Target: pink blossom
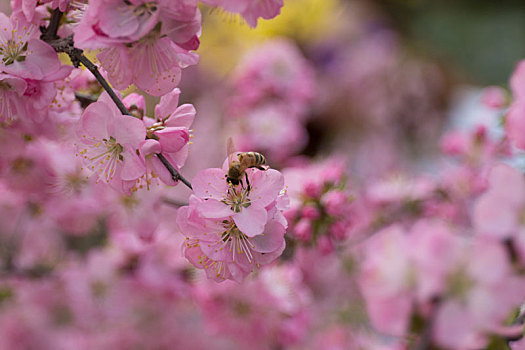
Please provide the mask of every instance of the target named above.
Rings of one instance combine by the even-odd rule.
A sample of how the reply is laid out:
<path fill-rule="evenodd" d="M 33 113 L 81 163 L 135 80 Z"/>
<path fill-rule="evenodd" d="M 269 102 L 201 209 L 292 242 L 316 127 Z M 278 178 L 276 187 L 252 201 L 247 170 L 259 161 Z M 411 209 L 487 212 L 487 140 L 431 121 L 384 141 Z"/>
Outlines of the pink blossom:
<path fill-rule="evenodd" d="M 274 104 L 262 106 L 250 111 L 239 121 L 241 125 L 241 132 L 235 139 L 236 144 L 241 150 L 257 149 L 274 159 L 281 160 L 285 159 L 301 150 L 307 142 L 308 136 L 304 127 L 298 120 L 291 118 L 286 108 L 279 105 Z"/>
<path fill-rule="evenodd" d="M 13 12 L 22 12 L 25 17 L 26 21 L 32 22 L 34 19 L 36 11 L 38 5 L 43 4 L 49 5 L 53 9 L 59 9 L 63 12 L 66 12 L 67 8 L 72 0 L 11 0 L 11 5 Z"/>
<path fill-rule="evenodd" d="M 191 132 L 189 128 L 193 122 L 196 112 L 194 106 L 190 104 L 178 105 L 180 91 L 178 88 L 161 97 L 160 102 L 155 108 L 155 119 L 147 118 L 142 118 L 152 139 L 145 140 L 141 146 L 142 154 L 145 158 L 146 168 L 146 185 L 148 188 L 152 181 L 151 180 L 158 177 L 164 183 L 172 186 L 177 184 L 160 160 L 155 155 L 159 153 L 163 154 L 168 161 L 178 170 L 184 165 L 188 155 Z"/>
<path fill-rule="evenodd" d="M 251 189 L 228 185 L 226 179 L 226 167 L 222 169 L 207 169 L 200 172 L 195 176 L 192 182 L 195 195 L 205 200 L 199 207 L 199 211 L 205 218 L 218 218 L 231 217 L 239 229 L 250 238 L 261 234 L 269 217 L 267 207 L 274 203 L 284 186 L 284 178 L 278 171 L 271 169 L 264 171 L 249 169 L 247 171 Z"/>
<path fill-rule="evenodd" d="M 312 222 L 306 218 L 304 218 L 300 220 L 294 225 L 293 232 L 295 237 L 301 241 L 308 242 L 312 239 Z"/>
<path fill-rule="evenodd" d="M 79 154 L 87 168 L 95 173 L 98 180 L 108 183 L 112 183 L 120 190 L 126 192 L 133 188 L 133 183 L 145 173 L 144 165 L 137 153 L 141 143 L 145 139 L 146 133 L 145 127 L 141 121 L 130 116 L 122 115 L 107 94 L 103 94 L 96 103 L 91 104 L 83 113 L 81 129 L 79 134 L 82 145 L 79 145 Z"/>
<path fill-rule="evenodd" d="M 28 115 L 27 108 L 27 99 L 23 95 L 27 87 L 27 83 L 22 79 L 8 74 L 0 73 L 0 98 L 2 102 L 0 105 L 0 122 L 7 122 L 8 124 L 20 118 L 24 118 Z"/>
<path fill-rule="evenodd" d="M 490 236 L 501 239 L 511 238 L 523 231 L 521 220 L 525 211 L 525 180 L 521 173 L 507 165 L 503 164 L 498 164 L 491 169 L 489 176 L 489 188 L 483 195 L 478 198 L 474 206 L 472 218 L 474 226 L 479 234 Z"/>
<path fill-rule="evenodd" d="M 507 317 L 523 298 L 523 279 L 514 275 L 502 245 L 498 242 L 477 238 L 469 242 L 453 234 L 448 227 L 439 222 L 420 221 L 407 233 L 398 225 L 389 227 L 374 235 L 367 245 L 360 283 L 371 319 L 375 327 L 384 332 L 401 335 L 411 331 L 407 328 L 412 314 L 416 313 L 423 317 L 435 317 L 433 336 L 437 343 L 448 348 L 480 348 L 487 344 L 486 334 L 500 332 Z"/>
<path fill-rule="evenodd" d="M 285 103 L 288 113 L 295 118 L 304 119 L 306 108 L 314 96 L 315 92 L 314 74 L 311 65 L 302 55 L 298 48 L 290 41 L 283 39 L 275 39 L 258 46 L 247 53 L 237 67 L 232 80 L 235 93 L 232 99 L 232 113 L 241 114 L 247 109 L 251 109 L 257 106 L 281 101 Z"/>
<path fill-rule="evenodd" d="M 321 214 L 317 208 L 315 206 L 311 205 L 306 205 L 303 209 L 301 215 L 306 218 L 314 220 L 319 218 Z"/>
<path fill-rule="evenodd" d="M 188 238 L 185 247 L 185 254 L 192 264 L 206 270 L 208 277 L 217 280 L 232 279 L 240 282 L 253 269 L 269 263 L 281 254 L 285 246 L 284 235 L 287 224 L 281 212 L 283 199 L 280 194 L 285 183 L 281 173 L 271 169 L 264 171 L 251 169 L 247 170 L 251 188 L 229 185 L 226 180 L 226 169 L 207 169 L 200 172 L 194 177 L 192 184 L 195 195 L 190 196 L 190 205 L 179 209 L 177 220 L 180 230 Z"/>
<path fill-rule="evenodd" d="M 292 237 L 307 245 L 313 244 L 326 254 L 334 251 L 337 241 L 342 241 L 347 238 L 353 226 L 353 209 L 351 203 L 353 198 L 345 186 L 344 162 L 336 158 L 316 164 L 312 164 L 294 168 L 288 168 L 284 170 L 284 174 L 292 206 L 285 213 L 290 222 Z"/>
<path fill-rule="evenodd" d="M 248 279 L 241 285 L 227 281 L 219 285 L 207 283 L 198 286 L 198 300 L 204 313 L 206 323 L 215 333 L 232 336 L 240 344 L 239 348 L 247 348 L 261 350 L 266 349 L 269 344 L 285 347 L 291 347 L 295 345 L 301 345 L 301 341 L 307 336 L 311 325 L 312 296 L 303 279 L 303 274 L 296 266 L 287 264 L 271 266 L 261 271 L 257 279 Z"/>
<path fill-rule="evenodd" d="M 54 49 L 48 44 L 39 39 L 40 34 L 37 26 L 31 24 L 22 19 L 15 13 L 9 18 L 4 14 L 0 12 L 0 26 L 4 28 L 0 32 L 0 55 L 2 59 L 0 66 L 2 72 L 14 75 L 23 78 L 37 80 L 43 80 L 48 82 L 62 79 L 70 74 L 72 67 L 62 66 Z"/>
<path fill-rule="evenodd" d="M 412 264 L 406 251 L 408 242 L 402 229 L 398 226 L 391 226 L 375 234 L 373 238 L 367 243 L 365 259 L 361 268 L 362 273 L 359 282 L 365 298 L 368 313 L 372 323 L 378 330 L 389 334 L 400 335 L 405 334 L 408 330 L 409 320 L 412 309 L 412 301 L 413 297 L 411 275 Z"/>
<path fill-rule="evenodd" d="M 446 298 L 438 310 L 434 332 L 435 340 L 443 346 L 453 348 L 462 348 L 483 347 L 487 342 L 486 334 L 499 332 L 503 323 L 523 299 L 524 295 L 523 291 L 524 279 L 514 276 L 503 248 L 499 243 L 483 240 L 476 240 L 472 245 L 467 254 L 462 253 L 463 261 L 449 271 Z"/>
<path fill-rule="evenodd" d="M 453 131 L 443 135 L 440 141 L 440 147 L 442 152 L 449 155 L 461 155 L 466 153 L 469 146 L 467 138 L 464 134 L 458 131 Z"/>
<path fill-rule="evenodd" d="M 2 82 L 0 92 L 3 96 L 0 106 L 0 121 L 4 120 L 10 123 L 18 119 L 30 119 L 40 123 L 46 116 L 46 111 L 50 106 L 56 94 L 55 81 L 66 78 L 70 73 L 73 67 L 62 66 L 54 49 L 48 44 L 40 40 L 38 28 L 22 19 L 15 13 L 9 18 L 4 14 L 0 12 L 0 25 L 3 29 L 0 33 L 0 55 L 2 59 L 0 65 L 0 78 Z"/>
<path fill-rule="evenodd" d="M 188 144 L 190 137 L 190 128 L 195 117 L 196 111 L 193 105 L 189 104 L 178 105 L 180 90 L 175 88 L 173 91 L 161 97 L 160 102 L 155 108 L 155 118 L 157 122 L 149 128 L 157 138 L 162 147 L 162 152 L 174 160 L 177 167 L 182 167 L 186 159 L 188 150 Z"/>
<path fill-rule="evenodd" d="M 349 200 L 348 194 L 338 190 L 334 190 L 326 193 L 322 198 L 322 203 L 326 211 L 329 215 L 334 216 L 344 215 L 345 211 L 347 213 Z"/>

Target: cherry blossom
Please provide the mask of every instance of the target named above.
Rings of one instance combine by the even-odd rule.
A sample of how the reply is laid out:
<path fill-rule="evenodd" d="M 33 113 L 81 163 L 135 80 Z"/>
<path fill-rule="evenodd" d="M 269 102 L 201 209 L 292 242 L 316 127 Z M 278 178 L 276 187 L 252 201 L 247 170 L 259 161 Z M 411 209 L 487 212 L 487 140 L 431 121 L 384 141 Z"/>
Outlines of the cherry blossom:
<path fill-rule="evenodd" d="M 79 134 L 81 142 L 78 153 L 87 168 L 96 174 L 97 179 L 106 183 L 111 183 L 116 187 L 125 192 L 130 191 L 134 186 L 134 182 L 144 174 L 145 170 L 144 165 L 139 156 L 139 148 L 146 135 L 146 129 L 141 121 L 130 116 L 122 115 L 107 95 L 103 94 L 97 102 L 86 108 L 82 117 L 82 124 Z"/>
<path fill-rule="evenodd" d="M 187 237 L 185 245 L 185 255 L 195 266 L 205 269 L 209 277 L 218 280 L 232 279 L 240 282 L 251 271 L 269 263 L 281 254 L 285 246 L 284 235 L 287 223 L 281 212 L 284 208 L 286 195 L 281 194 L 284 186 L 284 179 L 280 173 L 271 169 L 265 171 L 249 169 L 247 171 L 251 189 L 232 185 L 226 182 L 226 169 L 213 168 L 200 171 L 192 181 L 195 195 L 190 196 L 190 206 L 179 209 L 177 220 L 181 233 Z"/>

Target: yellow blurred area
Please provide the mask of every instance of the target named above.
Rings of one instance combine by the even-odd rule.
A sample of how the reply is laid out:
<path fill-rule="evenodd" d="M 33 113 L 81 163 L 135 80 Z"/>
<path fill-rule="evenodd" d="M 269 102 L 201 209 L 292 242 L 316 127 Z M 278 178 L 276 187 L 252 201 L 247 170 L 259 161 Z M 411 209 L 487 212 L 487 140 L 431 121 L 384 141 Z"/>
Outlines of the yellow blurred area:
<path fill-rule="evenodd" d="M 342 21 L 340 0 L 285 0 L 281 13 L 276 18 L 268 20 L 259 19 L 257 27 L 253 29 L 246 24 L 241 17 L 215 9 L 207 7 L 202 7 L 203 18 L 201 44 L 198 52 L 201 58 L 200 64 L 203 68 L 215 71 L 219 75 L 223 75 L 229 72 L 235 65 L 242 54 L 251 47 L 269 38 L 280 36 L 290 37 L 299 43 L 306 42 L 314 42 L 322 39 L 340 27 Z"/>

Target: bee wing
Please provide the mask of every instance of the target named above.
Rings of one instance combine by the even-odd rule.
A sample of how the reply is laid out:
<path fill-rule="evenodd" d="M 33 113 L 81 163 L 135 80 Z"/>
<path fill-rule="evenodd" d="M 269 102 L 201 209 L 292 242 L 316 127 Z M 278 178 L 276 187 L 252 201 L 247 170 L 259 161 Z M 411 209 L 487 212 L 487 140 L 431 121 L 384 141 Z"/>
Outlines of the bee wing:
<path fill-rule="evenodd" d="M 233 141 L 233 140 L 230 136 L 227 141 L 227 149 L 228 165 L 232 165 L 231 164 L 234 160 L 234 158 L 236 154 L 235 147 Z"/>

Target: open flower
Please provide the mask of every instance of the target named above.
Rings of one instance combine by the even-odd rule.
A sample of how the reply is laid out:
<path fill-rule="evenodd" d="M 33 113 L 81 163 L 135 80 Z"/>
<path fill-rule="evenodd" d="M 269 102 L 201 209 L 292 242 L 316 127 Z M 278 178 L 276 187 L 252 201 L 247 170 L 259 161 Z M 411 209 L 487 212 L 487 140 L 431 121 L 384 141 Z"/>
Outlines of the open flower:
<path fill-rule="evenodd" d="M 230 217 L 243 233 L 251 237 L 261 234 L 268 219 L 267 207 L 275 201 L 284 186 L 284 179 L 281 173 L 272 169 L 264 171 L 253 169 L 246 169 L 252 189 L 229 185 L 226 179 L 226 169 L 211 168 L 199 172 L 193 180 L 193 187 L 195 195 L 205 200 L 199 206 L 199 213 L 206 218 L 219 218 Z"/>
<path fill-rule="evenodd" d="M 50 45 L 39 39 L 40 33 L 37 26 L 33 25 L 18 17 L 16 13 L 9 17 L 0 12 L 0 27 L 2 27 L 0 34 L 0 70 L 5 73 L 11 74 L 22 78 L 36 80 L 53 81 L 62 79 L 69 75 L 72 69 L 70 66 L 62 66 L 55 51 Z"/>
<path fill-rule="evenodd" d="M 153 179 L 157 178 L 166 184 L 172 186 L 178 185 L 156 154 L 162 154 L 178 172 L 182 166 L 183 166 L 188 156 L 191 131 L 189 128 L 193 122 L 196 112 L 194 106 L 190 104 L 185 104 L 178 106 L 180 90 L 177 88 L 169 93 L 161 97 L 160 102 L 155 109 L 155 119 L 149 118 L 143 118 L 143 121 L 146 126 L 149 139 L 144 141 L 141 146 L 141 154 L 144 158 L 146 167 L 145 185 L 148 189 Z M 139 115 L 142 114 L 143 107 L 134 106 L 139 110 Z M 138 99 L 137 104 L 143 105 L 143 99 Z"/>
<path fill-rule="evenodd" d="M 177 217 L 179 228 L 186 237 L 184 252 L 189 261 L 198 268 L 205 269 L 208 277 L 218 281 L 230 279 L 240 282 L 249 272 L 271 262 L 281 254 L 285 247 L 284 234 L 288 223 L 282 214 L 286 201 L 286 195 L 281 193 L 284 186 L 283 176 L 276 170 L 263 171 L 254 169 L 247 170 L 251 185 L 249 189 L 240 185 L 234 186 L 226 182 L 226 169 L 207 169 L 197 174 L 193 181 L 193 187 L 195 194 L 191 196 L 189 206 L 180 208 Z"/>
<path fill-rule="evenodd" d="M 96 173 L 98 180 L 114 185 L 125 192 L 133 189 L 133 183 L 144 174 L 145 170 L 144 164 L 139 155 L 139 148 L 146 135 L 146 130 L 142 121 L 133 117 L 122 115 L 105 92 L 97 101 L 86 108 L 82 117 L 80 136 L 83 147 L 79 147 L 79 153 L 88 169 Z"/>

